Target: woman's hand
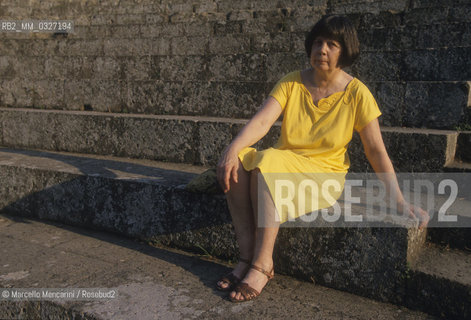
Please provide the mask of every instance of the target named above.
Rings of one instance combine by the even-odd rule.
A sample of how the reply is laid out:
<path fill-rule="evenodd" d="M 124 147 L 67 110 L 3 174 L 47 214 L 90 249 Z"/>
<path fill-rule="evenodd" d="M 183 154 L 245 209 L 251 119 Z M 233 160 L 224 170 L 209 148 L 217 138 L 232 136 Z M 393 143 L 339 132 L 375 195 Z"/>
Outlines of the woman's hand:
<path fill-rule="evenodd" d="M 224 193 L 227 193 L 230 189 L 230 181 L 231 177 L 235 183 L 238 183 L 238 177 L 237 172 L 239 168 L 239 164 L 238 153 L 232 150 L 229 146 L 223 153 L 218 163 L 217 168 L 217 179 Z"/>
<path fill-rule="evenodd" d="M 237 171 L 239 168 L 238 152 L 244 148 L 252 145 L 261 139 L 268 132 L 270 128 L 280 115 L 282 111 L 282 108 L 279 102 L 274 98 L 270 96 L 265 101 L 261 108 L 243 128 L 232 142 L 224 151 L 217 165 L 217 179 L 224 193 L 227 193 L 230 189 L 230 178 L 236 183 L 238 183 Z"/>
<path fill-rule="evenodd" d="M 408 217 L 420 222 L 419 229 L 426 227 L 430 219 L 428 213 L 419 207 L 414 206 L 405 201 L 400 190 L 394 170 L 394 169 L 383 142 L 379 125 L 378 119 L 374 119 L 362 129 L 359 133 L 364 147 L 365 153 L 371 165 L 377 174 L 379 179 L 384 183 L 387 193 L 397 199 L 398 210 Z"/>
<path fill-rule="evenodd" d="M 420 230 L 425 227 L 426 227 L 430 219 L 429 215 L 426 211 L 419 207 L 410 204 L 404 201 L 405 202 L 399 203 L 398 204 L 398 210 L 409 217 L 414 220 L 419 221 L 419 228 Z"/>

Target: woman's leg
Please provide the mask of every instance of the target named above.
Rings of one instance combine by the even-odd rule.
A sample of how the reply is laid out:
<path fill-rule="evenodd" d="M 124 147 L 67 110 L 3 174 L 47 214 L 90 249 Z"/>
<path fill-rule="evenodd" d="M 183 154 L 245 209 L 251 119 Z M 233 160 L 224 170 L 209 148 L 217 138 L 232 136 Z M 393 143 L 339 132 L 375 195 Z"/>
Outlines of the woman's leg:
<path fill-rule="evenodd" d="M 241 258 L 251 261 L 254 253 L 255 235 L 254 213 L 250 197 L 250 172 L 246 171 L 239 159 L 238 179 L 238 183 L 231 181 L 230 190 L 226 193 L 226 197 L 234 228 Z M 243 262 L 239 262 L 232 272 L 236 276 L 240 279 L 244 277 L 248 266 Z M 227 283 L 219 282 L 218 285 L 224 288 L 227 287 Z"/>
<path fill-rule="evenodd" d="M 252 203 L 252 208 L 255 213 L 254 217 L 256 225 L 254 255 L 251 263 L 269 272 L 273 269 L 273 251 L 277 234 L 279 229 L 279 224 L 275 219 L 276 212 L 274 204 L 267 187 L 263 182 L 259 191 L 258 186 L 257 179 L 260 172 L 258 168 L 251 172 L 250 181 L 250 192 Z M 250 269 L 246 275 L 242 282 L 246 283 L 251 287 L 260 293 L 268 281 L 267 276 L 260 272 L 254 269 Z M 231 297 L 238 300 L 243 300 L 242 294 L 232 291 L 230 294 Z M 258 209 L 258 200 L 260 200 L 260 213 Z"/>

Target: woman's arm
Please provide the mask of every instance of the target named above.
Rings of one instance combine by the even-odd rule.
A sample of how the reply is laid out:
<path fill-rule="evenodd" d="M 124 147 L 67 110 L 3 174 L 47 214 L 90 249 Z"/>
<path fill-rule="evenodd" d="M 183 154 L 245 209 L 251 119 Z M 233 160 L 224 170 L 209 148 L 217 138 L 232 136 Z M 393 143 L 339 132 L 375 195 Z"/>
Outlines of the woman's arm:
<path fill-rule="evenodd" d="M 239 164 L 238 153 L 244 148 L 253 145 L 266 135 L 271 127 L 281 114 L 282 108 L 279 102 L 271 96 L 266 99 L 261 108 L 243 128 L 232 142 L 224 151 L 219 161 L 217 168 L 217 174 L 218 180 L 224 192 L 229 191 L 230 187 L 229 179 L 232 177 L 233 181 L 238 182 L 237 172 Z"/>
<path fill-rule="evenodd" d="M 384 184 L 388 195 L 394 198 L 398 205 L 398 209 L 409 214 L 413 218 L 418 218 L 421 222 L 419 226 L 420 229 L 427 225 L 429 218 L 428 214 L 422 209 L 411 205 L 406 202 L 399 187 L 393 166 L 385 148 L 380 129 L 379 124 L 377 119 L 374 119 L 359 132 L 366 156 L 377 175 Z"/>

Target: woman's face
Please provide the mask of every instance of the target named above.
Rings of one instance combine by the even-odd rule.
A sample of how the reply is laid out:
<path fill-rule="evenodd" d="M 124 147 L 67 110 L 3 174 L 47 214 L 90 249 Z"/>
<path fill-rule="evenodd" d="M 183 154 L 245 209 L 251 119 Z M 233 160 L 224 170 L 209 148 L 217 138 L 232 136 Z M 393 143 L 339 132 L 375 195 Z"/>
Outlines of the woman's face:
<path fill-rule="evenodd" d="M 341 45 L 338 41 L 326 38 L 319 36 L 314 41 L 312 45 L 311 51 L 310 62 L 311 66 L 316 70 L 321 71 L 333 71 L 340 68 L 338 66 L 338 61 L 340 57 L 341 51 Z"/>

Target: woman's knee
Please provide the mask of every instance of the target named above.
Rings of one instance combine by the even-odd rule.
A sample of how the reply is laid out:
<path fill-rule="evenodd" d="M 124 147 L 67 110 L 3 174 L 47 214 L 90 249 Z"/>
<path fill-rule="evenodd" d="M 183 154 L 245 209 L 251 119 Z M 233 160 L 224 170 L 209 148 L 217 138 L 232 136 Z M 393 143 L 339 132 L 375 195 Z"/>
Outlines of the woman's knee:
<path fill-rule="evenodd" d="M 257 167 L 252 170 L 250 172 L 251 179 L 257 179 L 259 173 L 261 172 L 259 168 Z"/>
<path fill-rule="evenodd" d="M 250 171 L 250 187 L 252 188 L 256 188 L 257 186 L 257 182 L 259 175 L 261 172 L 259 168 L 254 168 L 254 169 Z"/>
<path fill-rule="evenodd" d="M 243 166 L 239 159 L 239 166 L 237 170 L 237 183 L 231 176 L 230 180 L 229 178 L 230 188 L 228 192 L 228 195 L 235 193 L 239 193 L 243 190 L 247 190 L 250 186 L 249 187 L 250 181 L 250 171 L 246 171 Z"/>

